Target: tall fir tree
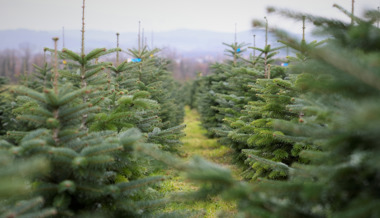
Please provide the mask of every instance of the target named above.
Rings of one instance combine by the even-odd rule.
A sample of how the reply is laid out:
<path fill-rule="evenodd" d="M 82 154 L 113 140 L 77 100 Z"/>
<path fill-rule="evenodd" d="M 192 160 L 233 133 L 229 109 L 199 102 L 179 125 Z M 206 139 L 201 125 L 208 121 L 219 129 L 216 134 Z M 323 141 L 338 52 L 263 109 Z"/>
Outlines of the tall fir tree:
<path fill-rule="evenodd" d="M 40 155 L 49 159 L 51 163 L 50 175 L 37 178 L 36 183 L 36 193 L 42 195 L 49 205 L 53 206 L 57 209 L 60 216 L 70 216 L 94 210 L 104 214 L 112 214 L 125 213 L 136 214 L 138 205 L 132 201 L 134 191 L 147 184 L 162 179 L 157 177 L 152 177 L 130 182 L 117 182 L 116 177 L 120 170 L 128 167 L 128 160 L 132 157 L 133 144 L 141 138 L 138 130 L 132 129 L 119 133 L 110 131 L 91 133 L 81 128 L 83 114 L 90 114 L 100 109 L 88 102 L 83 102 L 82 97 L 92 93 L 90 87 L 78 89 L 67 83 L 61 86 L 58 79 L 59 75 L 56 65 L 52 90 L 45 88 L 42 93 L 25 87 L 16 88 L 16 92 L 28 98 L 33 103 L 31 108 L 17 118 L 34 122 L 38 129 L 26 134 L 17 146 L 12 148 L 19 158 L 39 156 Z"/>

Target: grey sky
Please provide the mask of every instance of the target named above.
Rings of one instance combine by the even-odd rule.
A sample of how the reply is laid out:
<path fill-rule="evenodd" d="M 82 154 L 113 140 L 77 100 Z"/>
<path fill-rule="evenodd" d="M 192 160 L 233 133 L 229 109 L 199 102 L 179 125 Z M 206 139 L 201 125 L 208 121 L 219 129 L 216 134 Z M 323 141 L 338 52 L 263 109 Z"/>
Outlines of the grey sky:
<path fill-rule="evenodd" d="M 198 29 L 229 32 L 233 32 L 237 22 L 238 31 L 251 29 L 251 22 L 253 18 L 262 19 L 266 14 L 266 6 L 275 6 L 324 16 L 341 18 L 350 20 L 336 9 L 331 6 L 335 3 L 351 11 L 351 0 L 86 0 L 86 28 L 93 30 L 118 31 L 122 32 L 129 31 L 137 31 L 138 22 L 140 19 L 146 31 L 160 31 L 180 29 Z M 0 0 L 0 30 L 24 28 L 36 30 L 60 30 L 63 26 L 67 29 L 80 29 L 81 23 L 81 8 L 82 0 Z M 271 26 L 280 26 L 285 29 L 294 28 L 295 22 L 284 18 L 280 18 L 275 15 L 267 16 Z M 377 8 L 380 4 L 380 0 L 356 0 L 355 13 L 361 15 L 364 8 Z"/>

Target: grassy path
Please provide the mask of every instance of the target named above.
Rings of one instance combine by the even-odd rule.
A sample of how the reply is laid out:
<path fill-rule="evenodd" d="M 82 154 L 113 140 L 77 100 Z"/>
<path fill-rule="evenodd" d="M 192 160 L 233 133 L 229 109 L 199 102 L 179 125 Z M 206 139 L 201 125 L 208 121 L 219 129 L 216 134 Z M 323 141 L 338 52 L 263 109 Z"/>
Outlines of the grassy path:
<path fill-rule="evenodd" d="M 201 127 L 198 113 L 194 110 L 186 109 L 185 123 L 187 126 L 185 130 L 186 136 L 183 140 L 184 144 L 182 148 L 183 153 L 185 153 L 186 159 L 188 159 L 195 155 L 201 156 L 205 159 L 224 166 L 230 168 L 237 178 L 239 173 L 237 168 L 231 164 L 232 160 L 232 155 L 228 154 L 233 150 L 224 146 L 219 145 L 215 139 L 209 139 L 205 136 L 206 130 Z M 166 206 L 163 210 L 167 212 L 171 211 L 186 210 L 198 210 L 203 211 L 203 214 L 194 215 L 194 217 L 217 217 L 222 214 L 226 217 L 233 217 L 236 212 L 236 207 L 234 203 L 222 201 L 219 197 L 217 197 L 210 200 L 201 202 L 187 202 L 171 203 Z M 173 191 L 178 192 L 185 192 L 197 189 L 189 183 L 184 182 L 183 176 L 173 171 L 168 171 L 167 174 L 172 178 L 164 182 L 163 186 L 164 192 L 168 193 Z"/>

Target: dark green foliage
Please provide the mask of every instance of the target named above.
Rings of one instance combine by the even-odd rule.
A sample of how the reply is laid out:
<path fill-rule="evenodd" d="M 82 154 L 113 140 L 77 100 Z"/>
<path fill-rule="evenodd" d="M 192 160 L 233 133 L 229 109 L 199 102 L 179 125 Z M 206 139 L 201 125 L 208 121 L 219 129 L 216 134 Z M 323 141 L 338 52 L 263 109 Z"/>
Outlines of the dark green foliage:
<path fill-rule="evenodd" d="M 308 60 L 294 65 L 292 71 L 298 75 L 294 83 L 278 79 L 268 80 L 257 80 L 253 87 L 257 89 L 259 99 L 248 104 L 252 109 L 246 108 L 255 119 L 250 123 L 252 142 L 255 146 L 255 150 L 245 151 L 257 163 L 266 164 L 270 169 L 287 172 L 286 180 L 280 181 L 261 179 L 256 183 L 250 184 L 228 180 L 228 173 L 219 171 L 212 179 L 199 173 L 191 176 L 196 180 L 203 179 L 206 188 L 208 182 L 217 183 L 224 186 L 207 190 L 210 194 L 221 193 L 226 199 L 237 200 L 241 215 L 245 217 L 376 217 L 380 216 L 379 203 L 379 171 L 378 158 L 379 154 L 380 98 L 380 85 L 379 66 L 376 60 L 380 58 L 378 42 L 380 38 L 380 30 L 372 25 L 373 20 L 367 21 L 355 18 L 355 25 L 302 14 L 280 11 L 293 17 L 300 18 L 304 17 L 318 24 L 325 33 L 333 36 L 324 47 L 316 48 L 308 48 Z M 285 151 L 268 150 L 267 155 L 274 156 L 274 160 L 263 157 L 262 148 L 269 149 L 275 140 L 285 143 L 291 143 L 293 146 L 283 146 Z M 284 152 L 300 159 L 295 161 L 287 159 Z M 244 120 L 233 123 L 235 127 L 244 127 Z M 263 139 L 257 134 L 260 130 L 268 136 Z M 298 45 L 291 39 L 286 41 L 294 47 Z M 293 96 L 292 90 L 299 90 L 303 92 Z M 269 129 L 279 131 L 270 136 Z M 272 91 L 281 93 L 274 97 Z M 277 162 L 276 157 L 281 158 L 281 162 Z"/>
<path fill-rule="evenodd" d="M 174 81 L 170 73 L 166 69 L 167 62 L 163 59 L 155 57 L 158 49 L 150 50 L 145 47 L 141 50 L 129 49 L 129 53 L 142 61 L 138 62 L 122 63 L 119 66 L 110 68 L 114 73 L 114 79 L 119 85 L 115 86 L 117 94 L 118 88 L 123 90 L 125 93 L 129 93 L 130 97 L 123 97 L 124 100 L 117 105 L 112 105 L 116 111 L 124 110 L 122 104 L 128 104 L 133 107 L 136 112 L 133 116 L 131 124 L 137 127 L 147 134 L 148 142 L 159 144 L 163 150 L 178 152 L 178 146 L 182 144 L 179 140 L 182 135 L 183 125 L 180 125 L 183 121 L 184 114 L 183 101 L 178 91 L 179 87 L 178 83 Z M 117 98 L 113 98 L 112 100 L 114 103 Z M 123 121 L 123 126 L 127 123 Z"/>
<path fill-rule="evenodd" d="M 201 73 L 199 73 L 197 79 L 192 81 L 189 81 L 182 85 L 181 90 L 181 94 L 184 98 L 183 100 L 185 105 L 188 105 L 191 109 L 195 109 L 197 108 L 200 90 L 201 89 L 202 89 L 201 85 L 201 81 L 200 79 Z"/>
<path fill-rule="evenodd" d="M 55 209 L 51 208 L 41 209 L 42 205 L 44 204 L 44 200 L 40 197 L 29 199 L 28 194 L 32 191 L 30 184 L 31 179 L 36 176 L 45 174 L 48 170 L 48 164 L 46 159 L 37 158 L 31 159 L 24 159 L 22 162 L 14 161 L 14 155 L 6 150 L 4 150 L 12 146 L 4 141 L 0 141 L 0 197 L 1 201 L 0 206 L 0 217 L 49 217 L 57 213 Z"/>
<path fill-rule="evenodd" d="M 16 108 L 18 104 L 16 103 L 15 98 L 15 94 L 11 92 L 11 86 L 12 85 L 8 84 L 8 79 L 3 77 L 0 77 L 0 138 L 4 138 L 8 137 L 6 135 L 7 131 L 18 129 L 21 130 L 25 130 L 31 127 L 26 123 L 15 120 L 15 116 L 12 112 L 12 110 Z"/>
<path fill-rule="evenodd" d="M 87 133 L 79 129 L 82 114 L 95 112 L 100 109 L 88 103 L 83 103 L 79 98 L 88 93 L 91 89 L 84 89 L 68 91 L 70 87 L 62 86 L 57 94 L 52 90 L 46 89 L 41 93 L 22 87 L 15 89 L 17 93 L 28 96 L 35 104 L 29 111 L 19 116 L 19 119 L 25 119 L 36 124 L 40 129 L 26 134 L 17 146 L 10 149 L 20 157 L 32 157 L 41 155 L 49 159 L 51 163 L 51 169 L 49 176 L 37 178 L 36 193 L 42 195 L 49 205 L 56 207 L 61 215 L 68 215 L 86 211 L 100 206 L 110 212 L 115 211 L 110 206 L 123 199 L 132 191 L 129 184 L 122 182 L 116 183 L 117 173 L 124 174 L 119 170 L 128 168 L 128 161 L 132 156 L 133 144 L 140 138 L 138 130 L 130 129 L 122 133 L 106 132 Z M 135 181 L 133 187 L 136 189 L 148 183 Z M 160 179 L 152 177 L 149 181 L 153 182 Z"/>
<path fill-rule="evenodd" d="M 160 205 L 162 201 L 152 188 L 147 188 L 150 184 L 160 182 L 163 177 L 150 177 L 151 170 L 160 167 L 149 157 L 135 153 L 136 144 L 148 142 L 154 147 L 169 151 L 177 152 L 184 125 L 179 125 L 182 121 L 181 113 L 183 109 L 175 91 L 178 86 L 159 62 L 149 56 L 146 57 L 154 60 L 142 77 L 148 85 L 138 80 L 132 84 L 126 79 L 135 68 L 136 64 L 124 62 L 115 68 L 109 63 L 99 63 L 90 61 L 115 50 L 96 49 L 82 57 L 66 48 L 59 54 L 66 62 L 63 70 L 49 70 L 47 64 L 34 75 L 34 83 L 28 87 L 18 86 L 14 88 L 17 98 L 17 105 L 13 111 L 19 121 L 27 123 L 31 128 L 15 128 L 8 132 L 8 142 L 4 142 L 8 150 L 14 153 L 18 161 L 28 158 L 41 157 L 50 160 L 50 172 L 46 175 L 33 178 L 34 190 L 32 194 L 36 196 L 42 196 L 46 204 L 57 209 L 59 216 L 91 216 L 94 212 L 101 217 L 141 216 L 150 212 L 150 208 Z M 145 74 L 158 72 L 153 78 Z M 165 107 L 171 107 L 169 111 L 165 112 Z"/>
<path fill-rule="evenodd" d="M 275 47 L 277 48 L 271 48 L 271 45 L 266 45 L 263 49 L 255 47 L 249 47 L 260 52 L 258 56 L 256 57 L 251 61 L 245 60 L 246 61 L 254 66 L 259 63 L 261 63 L 265 66 L 262 67 L 265 68 L 268 64 L 272 64 L 274 61 L 273 57 L 279 53 L 278 50 L 282 49 L 286 46 Z"/>
<path fill-rule="evenodd" d="M 295 152 L 294 145 L 295 141 L 291 139 L 283 137 L 283 133 L 279 131 L 275 131 L 273 124 L 276 120 L 282 120 L 298 122 L 299 113 L 289 111 L 287 107 L 291 102 L 292 98 L 298 95 L 298 91 L 284 68 L 279 66 L 273 67 L 272 79 L 262 79 L 268 76 L 265 75 L 263 67 L 243 66 L 236 66 L 229 64 L 216 64 L 213 66 L 214 72 L 212 75 L 198 79 L 197 100 L 197 106 L 202 118 L 202 124 L 209 132 L 210 136 L 217 136 L 220 142 L 230 146 L 235 149 L 237 157 L 243 165 L 244 169 L 244 178 L 255 180 L 261 177 L 276 179 L 285 179 L 288 174 L 288 169 L 280 167 L 284 164 L 287 165 L 299 161 L 298 155 L 299 151 Z M 271 60 L 272 56 L 270 56 L 267 61 Z M 271 71 L 268 67 L 268 75 Z"/>
<path fill-rule="evenodd" d="M 17 85 L 12 88 L 12 93 L 4 92 L 0 93 L 0 136 L 8 141 L 0 141 L 1 150 L 12 155 L 7 159 L 1 158 L 2 188 L 8 188 L 7 194 L 14 193 L 15 199 L 5 199 L 1 196 L 0 214 L 10 217 L 43 217 L 58 214 L 58 217 L 130 217 L 141 217 L 149 215 L 152 209 L 168 201 L 159 199 L 159 194 L 150 186 L 163 180 L 163 176 L 149 176 L 153 169 L 161 167 L 152 158 L 137 152 L 136 146 L 146 143 L 153 149 L 177 152 L 185 125 L 181 125 L 184 116 L 183 101 L 178 91 L 179 87 L 166 68 L 166 60 L 154 57 L 158 50 L 129 50 L 132 55 L 143 60 L 138 64 L 123 62 L 117 66 L 107 62 L 99 62 L 98 58 L 111 53 L 122 51 L 118 48 L 114 49 L 97 48 L 86 54 L 84 46 L 84 23 L 83 21 L 81 55 L 64 47 L 61 51 L 45 48 L 54 55 L 53 67 L 45 62 L 42 66 L 35 66 L 35 73 L 29 77 L 24 77 L 23 86 Z M 30 160 L 49 160 L 48 173 L 28 176 L 41 168 Z M 23 190 L 27 185 L 31 200 L 21 202 L 15 205 L 17 188 Z M 17 172 L 17 167 L 24 162 L 34 168 L 28 172 Z M 63 65 L 58 65 L 57 55 L 62 61 Z M 16 125 L 8 121 L 17 118 Z M 53 38 L 56 49 L 58 38 Z M 47 208 L 41 208 L 44 201 Z M 1 78 L 0 86 L 5 82 Z M 28 178 L 20 177 L 24 173 Z M 7 130 L 7 136 L 3 136 Z"/>
<path fill-rule="evenodd" d="M 45 88 L 52 88 L 53 86 L 52 82 L 53 78 L 52 68 L 45 62 L 43 66 L 32 65 L 34 66 L 34 70 L 33 75 L 27 77 L 28 81 L 24 85 L 30 88 L 32 88 L 36 90 L 41 91 Z"/>
<path fill-rule="evenodd" d="M 294 171 L 289 182 L 276 186 L 279 194 L 273 193 L 275 197 L 285 200 L 287 204 L 274 204 L 273 207 L 279 216 L 304 217 L 306 214 L 313 217 L 326 216 L 349 217 L 377 217 L 380 212 L 378 208 L 379 197 L 376 193 L 378 181 L 377 175 L 379 170 L 376 163 L 378 148 L 378 139 L 379 109 L 379 90 L 378 67 L 372 64 L 375 57 L 379 58 L 379 47 L 373 43 L 380 39 L 380 31 L 368 22 L 360 22 L 356 25 L 344 28 L 337 26 L 332 34 L 336 37 L 330 41 L 328 47 L 320 48 L 312 51 L 313 60 L 298 70 L 313 73 L 303 78 L 303 85 L 309 93 L 303 97 L 303 106 L 305 113 L 304 122 L 306 126 L 302 128 L 285 125 L 281 125 L 281 129 L 290 129 L 293 135 L 297 137 L 307 137 L 315 143 L 321 145 L 322 153 L 304 152 L 300 154 L 311 161 L 310 166 L 300 165 L 294 165 Z M 289 192 L 285 186 L 292 186 L 299 192 Z M 313 131 L 308 130 L 313 126 Z M 356 34 L 359 30 L 361 34 Z"/>
<path fill-rule="evenodd" d="M 271 79 L 257 80 L 253 88 L 256 92 L 257 100 L 249 102 L 244 111 L 244 116 L 233 123 L 234 129 L 229 136 L 233 139 L 238 139 L 242 136 L 238 134 L 250 134 L 243 138 L 243 142 L 248 147 L 241 152 L 247 156 L 245 163 L 252 167 L 245 170 L 245 177 L 251 179 L 256 179 L 260 177 L 277 178 L 286 178 L 288 173 L 286 168 L 281 167 L 282 165 L 278 168 L 274 162 L 274 166 L 271 161 L 288 165 L 298 160 L 298 153 L 293 152 L 293 141 L 282 137 L 283 133 L 274 130 L 273 123 L 277 120 L 298 120 L 298 114 L 288 110 L 286 106 L 291 103 L 291 98 L 297 93 L 291 82 L 276 78 L 278 79 Z M 235 124 L 240 123 L 240 126 Z"/>
<path fill-rule="evenodd" d="M 6 131 L 5 131 L 7 123 L 6 121 L 7 117 L 6 112 L 7 109 L 4 95 L 4 89 L 3 87 L 6 83 L 7 85 L 7 79 L 3 77 L 0 77 L 0 128 L 0 136 L 5 134 Z"/>
<path fill-rule="evenodd" d="M 150 93 L 150 97 L 157 102 L 160 106 L 158 115 L 162 120 L 164 128 L 172 127 L 180 124 L 183 120 L 183 106 L 182 101 L 178 98 L 178 94 L 177 90 L 180 86 L 173 79 L 170 73 L 166 69 L 166 62 L 164 59 L 156 58 L 155 56 L 158 51 L 157 49 L 150 51 L 145 47 L 141 51 L 129 49 L 129 53 L 136 59 L 141 59 L 141 62 L 122 63 L 123 67 L 123 71 L 114 71 L 118 74 L 117 81 L 121 81 L 120 86 L 122 88 L 126 88 L 129 92 L 144 91 Z"/>
<path fill-rule="evenodd" d="M 237 66 L 241 60 L 242 54 L 248 49 L 244 48 L 248 45 L 245 43 L 240 43 L 234 42 L 236 43 L 226 44 L 228 43 L 224 43 L 222 44 L 228 47 L 225 50 L 226 55 L 233 58 L 232 59 L 231 61 L 228 61 L 228 63 L 234 66 Z"/>
<path fill-rule="evenodd" d="M 209 76 L 200 78 L 200 82 L 197 82 L 200 84 L 199 93 L 199 97 L 197 108 L 201 115 L 202 126 L 203 126 L 208 130 L 218 126 L 218 119 L 216 116 L 217 110 L 213 107 L 217 105 L 215 94 L 213 90 L 213 86 L 217 86 L 224 81 L 225 81 L 227 76 L 224 75 L 222 70 L 220 70 L 222 66 L 221 64 L 217 64 L 212 66 L 214 70 L 213 74 Z M 209 132 L 211 137 L 214 133 Z"/>

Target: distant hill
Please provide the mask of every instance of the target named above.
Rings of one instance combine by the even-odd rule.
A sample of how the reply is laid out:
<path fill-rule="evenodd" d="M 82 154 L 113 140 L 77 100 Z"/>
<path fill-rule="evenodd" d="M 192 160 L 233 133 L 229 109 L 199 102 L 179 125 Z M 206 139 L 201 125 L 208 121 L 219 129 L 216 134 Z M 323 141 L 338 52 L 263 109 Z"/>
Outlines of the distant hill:
<path fill-rule="evenodd" d="M 190 57 L 209 56 L 222 55 L 225 48 L 222 42 L 231 43 L 234 41 L 234 33 L 215 32 L 204 30 L 193 30 L 181 29 L 177 30 L 164 32 L 155 32 L 153 36 L 153 43 L 155 47 L 164 48 L 169 48 L 174 50 L 183 57 Z M 57 36 L 62 38 L 62 32 L 44 31 L 38 31 L 22 29 L 16 30 L 0 30 L 0 50 L 11 48 L 19 48 L 27 45 L 34 51 L 41 51 L 45 47 L 54 47 L 51 38 Z M 101 47 L 111 48 L 116 46 L 116 33 L 114 32 L 88 30 L 86 33 L 85 46 L 89 49 Z M 237 41 L 248 43 L 251 47 L 253 43 L 253 34 L 256 34 L 256 47 L 263 47 L 265 38 L 265 31 L 261 29 L 256 29 L 252 31 L 237 32 Z M 81 32 L 78 30 L 65 30 L 65 47 L 69 48 L 76 51 L 80 51 L 80 44 Z M 121 48 L 129 48 L 137 46 L 137 33 L 127 32 L 120 32 L 120 44 Z M 279 45 L 273 34 L 269 34 L 268 41 L 274 46 Z M 152 39 L 152 33 L 146 33 L 147 44 L 151 47 Z M 62 48 L 62 42 L 60 39 L 60 48 Z M 282 51 L 282 56 L 285 56 L 285 51 Z"/>

